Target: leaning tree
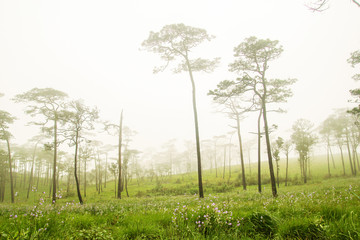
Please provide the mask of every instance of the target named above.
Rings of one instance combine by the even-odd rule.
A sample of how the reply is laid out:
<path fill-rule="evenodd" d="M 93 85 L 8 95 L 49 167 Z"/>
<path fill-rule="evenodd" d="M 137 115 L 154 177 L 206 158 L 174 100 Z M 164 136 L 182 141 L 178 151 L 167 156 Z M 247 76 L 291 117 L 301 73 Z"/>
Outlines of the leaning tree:
<path fill-rule="evenodd" d="M 219 59 L 217 58 L 213 60 L 198 58 L 192 59 L 190 56 L 191 50 L 206 40 L 210 41 L 214 37 L 207 34 L 206 30 L 189 26 L 182 24 L 173 24 L 164 26 L 159 32 L 150 32 L 148 39 L 143 42 L 142 45 L 146 50 L 159 54 L 162 59 L 167 63 L 163 66 L 154 69 L 154 73 L 165 70 L 171 61 L 178 59 L 182 60 L 174 70 L 174 73 L 188 72 L 192 87 L 192 96 L 195 127 L 196 147 L 197 153 L 198 173 L 199 195 L 200 198 L 204 198 L 202 182 L 200 141 L 199 132 L 197 110 L 196 101 L 195 84 L 193 72 L 197 71 L 212 72 L 216 66 Z"/>

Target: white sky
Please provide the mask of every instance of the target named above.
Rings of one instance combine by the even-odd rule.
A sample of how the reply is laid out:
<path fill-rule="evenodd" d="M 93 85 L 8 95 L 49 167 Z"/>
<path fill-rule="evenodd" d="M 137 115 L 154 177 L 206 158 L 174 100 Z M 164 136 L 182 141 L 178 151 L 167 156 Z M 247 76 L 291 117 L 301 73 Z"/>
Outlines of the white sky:
<path fill-rule="evenodd" d="M 299 118 L 305 118 L 317 123 L 321 122 L 336 108 L 349 107 L 349 90 L 359 86 L 350 77 L 356 72 L 360 72 L 360 68 L 353 69 L 347 62 L 351 52 L 360 49 L 360 9 L 349 1 L 332 0 L 329 10 L 319 13 L 313 13 L 304 6 L 305 0 L 254 0 L 250 1 L 228 0 L 224 1 L 206 0 L 184 0 L 178 1 L 160 0 L 106 1 L 72 0 L 54 1 L 0 0 L 0 91 L 6 95 L 0 99 L 0 108 L 8 111 L 19 118 L 11 130 L 17 142 L 22 143 L 38 131 L 24 125 L 30 119 L 23 114 L 23 106 L 9 101 L 12 97 L 36 87 L 41 88 L 50 87 L 66 92 L 73 99 L 83 98 L 88 106 L 98 106 L 102 119 L 118 122 L 120 111 L 124 108 L 124 123 L 139 133 L 133 140 L 133 147 L 142 150 L 152 147 L 158 147 L 171 138 L 194 140 L 193 115 L 191 101 L 191 86 L 187 74 L 173 75 L 170 70 L 154 75 L 152 71 L 153 67 L 163 64 L 156 54 L 138 50 L 150 31 L 159 31 L 164 25 L 178 23 L 203 28 L 216 37 L 213 41 L 204 44 L 196 51 L 203 57 L 221 57 L 221 64 L 213 74 L 195 73 L 201 140 L 224 134 L 230 130 L 226 116 L 216 112 L 211 98 L 206 95 L 210 89 L 214 89 L 221 80 L 236 78 L 228 70 L 228 64 L 233 61 L 233 48 L 250 36 L 279 40 L 284 49 L 282 56 L 270 65 L 269 76 L 280 78 L 297 78 L 298 82 L 293 87 L 294 95 L 284 107 L 289 110 L 287 114 L 271 114 L 268 121 L 280 125 L 278 135 L 288 134 L 293 122 Z M 243 122 L 243 134 L 256 130 L 256 114 Z"/>

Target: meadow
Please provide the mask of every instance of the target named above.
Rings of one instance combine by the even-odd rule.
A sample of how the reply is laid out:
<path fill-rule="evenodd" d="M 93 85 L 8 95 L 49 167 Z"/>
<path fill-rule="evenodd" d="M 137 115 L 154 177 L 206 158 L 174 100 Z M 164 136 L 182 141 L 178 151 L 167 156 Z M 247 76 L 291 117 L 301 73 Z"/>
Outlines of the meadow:
<path fill-rule="evenodd" d="M 359 177 L 342 176 L 340 165 L 332 171 L 331 177 L 326 175 L 327 169 L 321 160 L 315 158 L 312 167 L 312 176 L 307 184 L 303 184 L 297 174 L 296 161 L 292 161 L 290 185 L 285 187 L 283 181 L 280 182 L 277 199 L 272 197 L 270 187 L 266 179 L 266 165 L 264 161 L 263 194 L 258 193 L 255 179 L 257 174 L 254 170 L 248 177 L 249 186 L 245 192 L 239 184 L 239 168 L 234 166 L 231 178 L 219 176 L 216 179 L 214 170 L 204 171 L 205 199 L 199 199 L 197 195 L 196 173 L 176 175 L 161 178 L 132 180 L 129 185 L 129 197 L 123 192 L 121 201 L 114 198 L 114 182 L 110 181 L 99 195 L 94 186 L 90 186 L 83 206 L 79 204 L 74 192 L 59 191 L 56 204 L 51 204 L 51 199 L 45 188 L 32 191 L 29 201 L 25 201 L 25 190 L 18 189 L 15 205 L 5 202 L 0 205 L 0 239 L 360 239 L 360 194 Z"/>

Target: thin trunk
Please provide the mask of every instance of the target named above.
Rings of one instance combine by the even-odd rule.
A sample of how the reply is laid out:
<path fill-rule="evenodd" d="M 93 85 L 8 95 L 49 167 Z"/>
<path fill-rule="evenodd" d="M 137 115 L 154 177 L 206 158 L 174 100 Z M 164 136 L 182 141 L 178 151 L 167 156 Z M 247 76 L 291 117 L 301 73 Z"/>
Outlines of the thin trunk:
<path fill-rule="evenodd" d="M 27 166 L 26 161 L 26 159 L 23 160 L 25 161 L 23 167 L 24 167 L 23 172 L 23 184 L 21 184 L 25 187 L 23 188 L 26 188 L 26 171 L 27 173 L 26 169 L 27 171 L 26 164 Z"/>
<path fill-rule="evenodd" d="M 98 152 L 98 165 L 97 163 L 98 167 L 98 194 L 100 194 L 102 190 L 102 180 L 101 182 L 102 178 L 101 174 L 101 170 L 100 157 Z"/>
<path fill-rule="evenodd" d="M 250 148 L 248 151 L 249 165 L 249 174 L 251 178 L 251 161 L 250 154 L 251 156 L 250 152 Z"/>
<path fill-rule="evenodd" d="M 360 166 L 359 159 L 356 148 L 354 150 L 355 158 L 357 163 L 358 171 L 360 171 Z"/>
<path fill-rule="evenodd" d="M 114 175 L 115 183 L 115 190 L 114 188 L 115 192 L 115 198 L 117 198 L 117 183 L 116 185 L 117 179 L 116 174 Z"/>
<path fill-rule="evenodd" d="M 95 174 L 96 186 L 96 190 L 98 193 L 98 187 L 99 189 L 98 182 L 98 166 L 96 157 L 94 158 L 95 164 Z"/>
<path fill-rule="evenodd" d="M 229 164 L 228 162 L 229 166 L 229 182 L 231 178 L 231 149 L 232 151 L 231 146 L 231 142 L 230 140 L 229 149 L 229 155 L 228 153 L 229 157 Z"/>
<path fill-rule="evenodd" d="M 196 94 L 195 83 L 194 81 L 192 72 L 188 57 L 187 58 L 187 54 L 185 58 L 189 73 L 192 86 L 192 92 L 193 108 L 195 125 L 196 145 L 197 154 L 198 174 L 199 195 L 199 198 L 204 198 L 203 188 L 202 179 L 202 173 L 201 160 L 200 141 L 199 133 L 198 118 L 197 113 L 196 98 Z"/>
<path fill-rule="evenodd" d="M 74 164 L 74 173 L 76 185 L 78 198 L 81 205 L 83 204 L 83 201 L 80 190 L 80 184 L 79 182 L 77 168 L 78 164 L 77 159 L 78 161 L 78 153 L 79 135 L 79 131 L 77 128 L 76 132 L 75 141 L 75 147 Z"/>
<path fill-rule="evenodd" d="M 57 143 L 58 145 L 57 138 L 57 116 L 55 116 L 54 125 L 54 151 L 53 168 L 53 174 L 52 191 L 52 203 L 55 204 L 56 200 L 56 177 L 57 159 Z"/>
<path fill-rule="evenodd" d="M 304 159 L 301 153 L 300 154 L 300 160 L 299 161 L 300 163 L 301 177 L 304 178 Z"/>
<path fill-rule="evenodd" d="M 286 152 L 286 173 L 285 182 L 285 186 L 287 186 L 288 176 L 288 166 L 289 154 L 290 153 Z"/>
<path fill-rule="evenodd" d="M 39 142 L 40 141 L 36 142 L 33 153 L 32 161 L 31 170 L 29 181 L 29 184 L 27 194 L 27 200 L 29 197 L 29 193 L 32 186 L 33 176 L 34 165 L 35 161 L 35 157 L 37 146 L 37 145 Z"/>
<path fill-rule="evenodd" d="M 44 183 L 44 185 L 47 185 L 49 181 L 50 175 L 50 170 L 51 168 L 49 160 L 47 163 L 46 176 Z"/>
<path fill-rule="evenodd" d="M 118 187 L 117 198 L 120 199 L 121 199 L 121 195 L 122 177 L 121 170 L 122 172 L 121 165 L 121 156 L 122 138 L 122 129 L 123 115 L 123 111 L 121 111 L 120 121 L 119 128 L 119 135 L 118 152 Z"/>
<path fill-rule="evenodd" d="M 333 168 L 336 169 L 334 158 L 331 147 L 330 143 L 328 146 L 329 146 L 330 155 L 332 160 Z"/>
<path fill-rule="evenodd" d="M 60 175 L 60 171 L 58 170 L 57 169 L 56 183 L 57 189 L 60 189 L 59 184 Z"/>
<path fill-rule="evenodd" d="M 71 173 L 72 172 L 68 171 L 67 182 L 67 190 L 66 191 L 68 195 L 70 192 L 70 183 L 71 177 L 70 178 L 71 174 Z"/>
<path fill-rule="evenodd" d="M 106 159 L 105 166 L 105 177 L 104 188 L 106 188 L 107 178 L 107 171 L 108 167 L 107 169 L 108 158 L 108 154 L 106 152 L 106 157 L 105 161 Z"/>
<path fill-rule="evenodd" d="M 224 145 L 224 155 L 223 170 L 223 179 L 225 179 L 225 175 L 226 163 L 226 145 Z"/>
<path fill-rule="evenodd" d="M 217 150 L 217 145 L 215 141 L 215 149 L 214 154 L 215 156 L 214 160 L 215 166 L 216 175 L 216 179 L 218 176 L 218 172 L 217 169 L 218 171 L 217 166 L 217 152 L 216 148 Z"/>
<path fill-rule="evenodd" d="M 246 190 L 247 184 L 246 185 L 245 169 L 244 158 L 243 154 L 243 150 L 241 134 L 240 121 L 239 116 L 240 115 L 236 114 L 237 126 L 237 132 L 239 144 L 240 152 L 240 156 L 242 176 L 242 180 L 243 190 Z M 260 191 L 261 193 L 261 190 Z"/>
<path fill-rule="evenodd" d="M 81 185 L 81 157 L 79 153 L 80 151 L 79 149 L 77 150 L 78 154 L 78 158 L 77 156 L 78 162 L 78 176 L 79 188 Z"/>
<path fill-rule="evenodd" d="M 260 194 L 262 192 L 261 185 L 261 128 L 260 126 L 262 114 L 262 110 L 261 108 L 258 118 L 258 190 Z"/>
<path fill-rule="evenodd" d="M 9 170 L 10 176 L 10 181 L 11 197 L 11 203 L 14 203 L 15 201 L 14 190 L 13 179 L 12 164 L 11 151 L 9 139 L 8 138 L 6 139 L 8 151 Z"/>
<path fill-rule="evenodd" d="M 352 174 L 355 175 L 357 174 L 354 172 L 352 160 L 351 155 L 350 147 L 349 142 L 348 132 L 347 130 L 346 136 L 346 140 L 348 152 L 349 160 Z"/>
<path fill-rule="evenodd" d="M 307 156 L 303 156 L 303 171 L 304 183 L 307 183 Z"/>
<path fill-rule="evenodd" d="M 1 202 L 3 202 L 5 198 L 5 192 L 6 184 L 5 186 L 6 178 L 6 171 L 5 167 L 1 169 L 1 175 L 0 190 L 1 188 L 0 194 L 0 198 Z"/>
<path fill-rule="evenodd" d="M 86 175 L 87 167 L 87 160 L 88 159 L 84 158 L 84 197 L 86 197 L 86 188 L 87 182 L 86 184 L 86 179 L 87 173 Z"/>
<path fill-rule="evenodd" d="M 263 117 L 265 129 L 265 135 L 267 148 L 268 160 L 269 165 L 270 177 L 271 184 L 273 197 L 277 197 L 277 192 L 275 178 L 273 166 L 271 149 L 269 133 L 267 118 L 267 114 L 266 110 L 265 99 L 262 99 Z"/>
<path fill-rule="evenodd" d="M 354 145 L 352 151 L 353 157 L 352 158 L 353 162 L 355 175 L 357 174 L 356 158 L 355 154 Z"/>
<path fill-rule="evenodd" d="M 37 176 L 36 190 L 37 188 L 38 190 L 40 177 L 41 167 L 41 162 L 38 163 L 39 167 L 38 165 Z"/>
<path fill-rule="evenodd" d="M 125 177 L 125 188 L 127 196 L 128 197 L 129 197 L 128 188 L 128 177 L 127 170 L 126 168 Z"/>
<path fill-rule="evenodd" d="M 12 168 L 13 172 L 13 179 L 14 183 L 13 188 L 16 189 L 17 181 L 17 176 L 18 178 L 17 174 L 16 161 L 14 161 L 13 164 L 13 170 Z"/>
<path fill-rule="evenodd" d="M 343 172 L 344 177 L 346 173 L 345 172 L 345 165 L 343 153 L 342 147 L 343 146 L 339 145 L 341 156 L 343 171 Z"/>
<path fill-rule="evenodd" d="M 327 152 L 327 156 L 328 170 L 328 176 L 331 177 L 330 166 L 330 155 L 329 157 L 330 154 L 329 153 L 330 151 L 328 147 Z"/>
<path fill-rule="evenodd" d="M 277 171 L 277 175 L 276 179 L 278 188 L 279 188 L 279 161 L 276 161 L 276 171 L 277 169 L 276 173 Z"/>

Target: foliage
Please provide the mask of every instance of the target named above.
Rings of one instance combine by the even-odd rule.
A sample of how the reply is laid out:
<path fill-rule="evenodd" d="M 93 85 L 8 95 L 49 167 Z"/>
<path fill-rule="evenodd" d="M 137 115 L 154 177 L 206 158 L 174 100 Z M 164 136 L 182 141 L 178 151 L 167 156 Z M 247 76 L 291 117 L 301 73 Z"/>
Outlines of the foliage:
<path fill-rule="evenodd" d="M 209 72 L 213 71 L 217 64 L 219 59 L 210 60 L 198 58 L 194 59 L 189 59 L 189 55 L 190 49 L 196 47 L 206 40 L 209 41 L 215 37 L 207 34 L 206 30 L 189 26 L 182 24 L 173 24 L 164 26 L 159 32 L 150 32 L 148 39 L 143 42 L 142 45 L 146 50 L 159 54 L 162 60 L 166 61 L 166 65 L 154 68 L 154 73 L 165 70 L 171 61 L 174 61 L 178 56 L 182 59 L 181 63 L 172 70 L 176 73 L 179 73 L 183 71 L 202 71 Z"/>

